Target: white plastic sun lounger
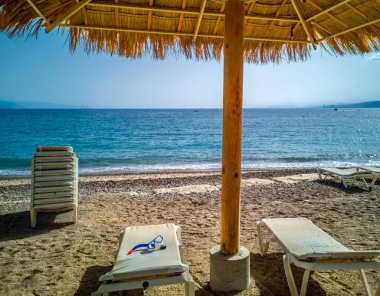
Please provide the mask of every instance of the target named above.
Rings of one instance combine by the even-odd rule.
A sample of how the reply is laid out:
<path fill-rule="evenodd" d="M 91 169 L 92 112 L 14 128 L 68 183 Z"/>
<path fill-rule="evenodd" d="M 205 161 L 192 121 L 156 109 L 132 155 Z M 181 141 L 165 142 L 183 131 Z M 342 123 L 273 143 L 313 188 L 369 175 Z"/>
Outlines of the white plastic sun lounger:
<path fill-rule="evenodd" d="M 165 285 L 182 284 L 186 284 L 186 295 L 190 296 L 194 296 L 194 283 L 191 281 L 188 266 L 182 263 L 183 254 L 182 251 L 180 227 L 173 224 L 162 224 L 158 225 L 134 226 L 126 228 L 119 236 L 119 247 L 115 263 L 111 271 L 101 276 L 99 279 L 102 283 L 97 292 L 92 293 L 92 295 L 108 295 L 108 293 L 142 288 L 147 289 L 148 287 Z M 155 250 L 147 250 L 138 251 L 128 254 L 136 245 L 148 243 L 158 236 L 162 236 L 165 249 Z"/>
<path fill-rule="evenodd" d="M 331 177 L 340 180 L 343 184 L 345 188 L 348 188 L 348 184 L 351 183 L 351 184 L 359 180 L 363 182 L 367 190 L 373 187 L 378 177 L 378 175 L 370 171 L 359 168 L 318 168 L 318 174 L 321 181 L 327 177 Z M 371 180 L 370 184 L 366 182 L 366 178 Z M 321 176 L 325 176 L 324 178 Z"/>
<path fill-rule="evenodd" d="M 371 290 L 366 277 L 365 270 L 370 269 L 380 269 L 380 262 L 375 261 L 375 257 L 380 256 L 380 250 L 362 251 L 356 251 L 348 249 L 337 241 L 306 218 L 274 218 L 272 219 L 264 219 L 258 222 L 258 234 L 261 256 L 265 255 L 268 250 L 270 241 L 274 241 L 284 248 L 283 262 L 286 276 L 290 291 L 292 296 L 306 295 L 307 287 L 310 271 L 315 270 L 360 270 L 366 293 L 368 296 L 372 295 Z M 301 289 L 299 293 L 296 286 L 291 268 L 291 263 L 301 268 L 305 269 Z M 269 239 L 264 242 L 262 227 L 266 229 L 269 235 Z M 376 294 L 376 296 L 380 295 L 380 284 Z"/>
<path fill-rule="evenodd" d="M 78 190 L 78 160 L 71 147 L 63 146 L 47 146 L 45 147 L 37 147 L 36 152 L 32 158 L 32 189 L 30 210 L 31 224 L 33 229 L 36 225 L 37 212 L 55 212 L 73 209 L 73 222 L 77 222 Z"/>

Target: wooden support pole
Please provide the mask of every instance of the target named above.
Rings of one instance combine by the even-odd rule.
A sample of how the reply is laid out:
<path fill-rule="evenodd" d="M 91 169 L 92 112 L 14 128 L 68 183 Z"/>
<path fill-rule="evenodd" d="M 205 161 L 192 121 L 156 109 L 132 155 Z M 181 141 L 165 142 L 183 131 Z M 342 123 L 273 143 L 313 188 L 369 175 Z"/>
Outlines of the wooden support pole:
<path fill-rule="evenodd" d="M 317 42 L 321 42 L 331 38 L 333 38 L 341 35 L 344 34 L 355 31 L 355 30 L 366 27 L 367 26 L 377 24 L 375 23 L 380 22 L 380 18 L 374 20 L 363 24 L 355 27 L 353 27 L 347 30 L 334 34 L 330 36 L 328 36 L 324 38 L 317 40 Z"/>
<path fill-rule="evenodd" d="M 222 181 L 221 214 L 221 245 L 220 250 L 222 254 L 229 255 L 234 255 L 238 253 L 240 248 L 240 194 L 241 172 L 241 152 L 242 130 L 243 65 L 244 61 L 244 16 L 245 6 L 243 0 L 228 0 L 226 4 L 225 15 L 224 63 L 223 111 L 223 128 L 222 151 Z"/>
<path fill-rule="evenodd" d="M 346 4 L 352 0 L 345 0 L 341 2 L 326 9 L 325 9 L 322 11 L 308 18 L 306 21 L 310 21 L 316 18 L 333 10 L 345 4 Z"/>
<path fill-rule="evenodd" d="M 27 1 L 29 4 L 42 19 L 44 19 L 45 23 L 48 25 L 50 25 L 50 22 L 43 14 L 36 6 L 33 2 L 32 0 L 27 0 Z"/>
<path fill-rule="evenodd" d="M 222 19 L 222 16 L 218 16 L 216 23 L 214 27 L 213 32 L 214 35 L 217 34 L 218 30 L 219 27 Z M 225 8 L 225 3 L 223 3 L 221 7 L 220 12 L 223 13 Z"/>
<path fill-rule="evenodd" d="M 92 0 L 83 0 L 79 2 L 72 6 L 61 14 L 57 16 L 56 20 L 53 23 L 46 27 L 45 31 L 48 33 L 63 22 L 65 20 L 76 13 L 76 12 L 80 10 Z"/>
<path fill-rule="evenodd" d="M 297 14 L 306 33 L 313 45 L 314 49 L 316 49 L 316 44 L 315 46 L 316 41 L 313 30 L 310 24 L 305 21 L 305 14 L 302 5 L 299 1 L 300 0 L 291 0 L 291 2 Z"/>
<path fill-rule="evenodd" d="M 197 38 L 199 30 L 202 20 L 204 11 L 206 6 L 207 0 L 203 0 L 201 4 L 200 11 L 194 31 L 193 42 L 195 42 Z"/>
<path fill-rule="evenodd" d="M 326 11 L 326 15 L 337 22 L 338 23 L 342 25 L 343 27 L 348 28 L 348 25 L 343 22 L 333 15 L 331 13 L 327 12 Z M 309 1 L 307 2 L 316 8 L 321 11 L 324 11 L 323 8 L 322 8 L 311 0 L 307 0 Z"/>
<path fill-rule="evenodd" d="M 120 21 L 119 12 L 119 8 L 115 8 L 115 25 L 116 27 L 120 27 Z M 118 4 L 119 0 L 115 0 L 115 3 Z"/>
<path fill-rule="evenodd" d="M 151 30 L 152 16 L 152 11 L 150 11 L 152 10 L 148 11 L 148 20 L 147 29 L 148 31 Z M 153 0 L 149 0 L 149 7 L 152 7 L 153 5 Z"/>
<path fill-rule="evenodd" d="M 86 7 L 83 7 L 82 9 L 83 21 L 84 25 L 87 25 L 88 23 L 88 18 L 87 14 Z M 76 0 L 76 1 L 78 4 L 80 0 Z"/>
<path fill-rule="evenodd" d="M 177 28 L 177 32 L 181 32 L 184 16 L 184 13 L 181 13 L 180 15 L 179 22 Z M 186 6 L 186 0 L 182 0 L 182 7 L 181 5 L 182 10 L 185 10 Z"/>

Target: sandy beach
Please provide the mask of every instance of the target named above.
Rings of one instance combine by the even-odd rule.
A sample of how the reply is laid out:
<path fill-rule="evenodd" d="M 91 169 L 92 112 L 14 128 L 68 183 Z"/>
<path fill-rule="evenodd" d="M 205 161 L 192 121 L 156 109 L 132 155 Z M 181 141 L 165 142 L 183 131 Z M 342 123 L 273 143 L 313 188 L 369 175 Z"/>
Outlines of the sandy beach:
<path fill-rule="evenodd" d="M 171 222 L 181 226 L 187 265 L 196 284 L 196 295 L 213 295 L 209 285 L 209 249 L 219 243 L 220 221 L 220 190 L 221 178 L 219 173 L 200 172 L 196 173 L 172 173 L 81 176 L 79 187 L 80 194 L 78 224 L 69 223 L 72 213 L 49 214 L 39 213 L 36 228 L 31 230 L 29 216 L 30 178 L 0 178 L 0 295 L 88 295 L 98 289 L 98 277 L 112 268 L 117 247 L 117 235 L 126 227 L 132 225 L 157 224 Z M 355 186 L 345 190 L 342 185 L 333 181 L 320 182 L 313 170 L 268 170 L 247 172 L 242 175 L 241 212 L 241 244 L 249 249 L 251 254 L 251 283 L 248 290 L 225 295 L 290 295 L 283 269 L 281 249 L 272 244 L 268 255 L 262 258 L 259 254 L 256 227 L 256 222 L 266 217 L 306 217 L 348 247 L 356 249 L 380 249 L 380 189 L 379 182 L 371 192 Z M 359 272 L 351 271 L 325 271 L 312 273 L 308 288 L 308 295 L 365 295 Z M 145 290 L 144 295 L 183 295 L 183 286 L 167 286 Z M 368 276 L 369 282 L 374 288 L 380 281 L 380 271 L 369 271 Z M 301 282 L 302 273 L 296 271 L 296 281 Z M 135 291 L 126 295 L 142 295 L 142 291 Z"/>

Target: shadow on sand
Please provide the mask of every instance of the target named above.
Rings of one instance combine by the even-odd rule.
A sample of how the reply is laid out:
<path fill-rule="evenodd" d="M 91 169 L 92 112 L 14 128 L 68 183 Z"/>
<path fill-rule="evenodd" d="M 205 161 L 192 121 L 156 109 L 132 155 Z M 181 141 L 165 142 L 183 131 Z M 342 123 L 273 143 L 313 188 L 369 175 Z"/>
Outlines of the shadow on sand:
<path fill-rule="evenodd" d="M 343 191 L 348 194 L 353 194 L 367 192 L 371 191 L 373 189 L 366 189 L 363 187 L 359 187 L 354 185 L 349 187 L 350 188 L 345 188 L 342 183 L 338 183 L 332 180 L 325 180 L 321 181 L 319 180 L 315 180 L 317 181 L 312 181 L 314 182 L 324 186 L 327 186 L 339 190 Z"/>
<path fill-rule="evenodd" d="M 277 295 L 282 296 L 290 295 L 289 289 L 285 275 L 282 260 L 282 254 L 278 253 L 273 253 L 262 257 L 258 254 L 252 253 L 250 255 L 251 266 L 250 267 L 251 277 L 258 289 L 259 294 L 265 296 L 273 296 Z M 74 295 L 79 296 L 89 295 L 97 290 L 101 284 L 98 280 L 101 275 L 111 270 L 113 266 L 99 266 L 98 265 L 87 268 L 80 282 L 80 286 Z M 222 293 L 218 293 L 212 292 L 209 283 L 208 284 L 196 289 L 195 296 L 208 296 L 212 295 L 229 296 L 237 295 L 242 293 L 241 291 Z M 310 277 L 308 285 L 308 295 L 319 296 L 326 296 L 326 292 L 322 289 L 320 285 Z M 292 266 L 297 286 L 299 287 L 302 281 L 303 270 Z M 137 296 L 144 295 L 143 289 L 126 291 L 115 295 Z"/>
<path fill-rule="evenodd" d="M 56 216 L 61 214 L 65 212 L 53 213 L 38 213 L 37 219 L 37 223 L 36 228 L 32 229 L 30 222 L 30 211 L 23 211 L 21 212 L 11 213 L 0 215 L 0 241 L 5 241 L 25 238 L 38 235 L 49 232 L 53 230 L 59 229 L 72 224 L 72 222 L 66 222 L 62 223 L 56 222 Z"/>
<path fill-rule="evenodd" d="M 260 295 L 266 296 L 275 295 L 279 295 L 283 296 L 290 295 L 290 291 L 287 282 L 284 270 L 282 258 L 283 254 L 275 253 L 268 254 L 263 257 L 259 254 L 255 253 L 251 253 L 250 257 L 251 273 L 251 277 L 255 282 L 260 292 Z M 310 276 L 307 290 L 309 295 L 318 296 L 325 296 L 326 293 L 317 282 L 313 280 L 312 276 Z M 303 270 L 292 265 L 293 272 L 298 289 L 302 283 Z"/>
<path fill-rule="evenodd" d="M 95 265 L 97 266 L 92 266 L 86 269 L 86 270 L 80 282 L 80 285 L 78 289 L 74 295 L 77 296 L 85 296 L 91 295 L 92 292 L 96 292 L 99 286 L 100 286 L 99 277 L 103 274 L 111 270 L 113 266 L 101 266 Z"/>

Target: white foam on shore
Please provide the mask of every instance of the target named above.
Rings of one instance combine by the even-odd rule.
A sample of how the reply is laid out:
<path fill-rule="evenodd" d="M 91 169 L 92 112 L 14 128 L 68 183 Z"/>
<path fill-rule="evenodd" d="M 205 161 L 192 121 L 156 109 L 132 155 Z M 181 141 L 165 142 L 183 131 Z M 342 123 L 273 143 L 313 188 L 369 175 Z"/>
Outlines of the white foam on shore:
<path fill-rule="evenodd" d="M 221 163 L 209 163 L 177 164 L 132 165 L 106 166 L 91 167 L 83 166 L 82 167 L 79 162 L 79 174 L 84 175 L 118 174 L 129 173 L 158 173 L 189 172 L 204 172 L 221 171 Z M 276 162 L 275 160 L 272 162 L 268 161 L 251 163 L 242 163 L 242 170 L 273 169 L 307 169 L 319 167 L 347 167 L 370 166 L 380 166 L 380 161 L 369 161 L 366 163 L 361 163 L 342 161 L 326 161 L 304 162 Z M 30 168 L 26 169 L 10 169 L 0 170 L 0 177 L 22 176 L 27 177 L 31 175 Z"/>

